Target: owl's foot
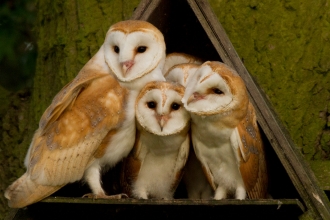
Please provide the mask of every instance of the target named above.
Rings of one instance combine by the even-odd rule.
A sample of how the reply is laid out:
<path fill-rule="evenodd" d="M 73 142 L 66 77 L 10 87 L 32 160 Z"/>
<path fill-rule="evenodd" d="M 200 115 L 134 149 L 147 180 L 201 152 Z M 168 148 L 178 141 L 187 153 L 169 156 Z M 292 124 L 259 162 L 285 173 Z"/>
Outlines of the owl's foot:
<path fill-rule="evenodd" d="M 226 188 L 224 187 L 218 186 L 218 187 L 215 192 L 214 199 L 217 200 L 221 200 L 226 198 L 227 194 Z"/>
<path fill-rule="evenodd" d="M 247 199 L 246 198 L 246 191 L 244 187 L 238 187 L 236 190 L 235 198 L 241 200 Z"/>
<path fill-rule="evenodd" d="M 98 199 L 118 199 L 129 198 L 127 194 L 122 193 L 122 194 L 111 195 L 99 194 L 90 193 L 83 195 L 83 198 L 87 198 Z"/>

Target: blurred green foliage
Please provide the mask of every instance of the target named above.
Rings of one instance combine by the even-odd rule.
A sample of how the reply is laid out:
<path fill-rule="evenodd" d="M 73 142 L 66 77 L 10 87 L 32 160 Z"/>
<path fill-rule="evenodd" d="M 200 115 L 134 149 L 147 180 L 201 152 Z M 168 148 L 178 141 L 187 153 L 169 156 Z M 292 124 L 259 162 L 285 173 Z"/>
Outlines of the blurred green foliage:
<path fill-rule="evenodd" d="M 32 80 L 35 70 L 37 51 L 36 34 L 33 28 L 36 19 L 35 0 L 6 0 L 0 3 L 0 85 L 8 90 L 15 91 L 32 85 Z"/>

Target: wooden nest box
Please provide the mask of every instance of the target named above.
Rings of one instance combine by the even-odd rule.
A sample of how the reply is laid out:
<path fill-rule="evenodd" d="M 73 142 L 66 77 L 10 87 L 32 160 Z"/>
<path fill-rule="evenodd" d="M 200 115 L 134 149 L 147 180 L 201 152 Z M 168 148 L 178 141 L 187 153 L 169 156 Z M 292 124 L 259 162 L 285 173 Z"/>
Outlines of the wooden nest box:
<path fill-rule="evenodd" d="M 313 173 L 306 164 L 302 156 L 294 145 L 289 136 L 272 110 L 263 93 L 255 83 L 241 61 L 220 23 L 206 0 L 142 0 L 133 15 L 131 19 L 145 20 L 153 24 L 161 30 L 165 37 L 167 53 L 176 52 L 182 52 L 200 57 L 204 60 L 214 60 L 221 61 L 234 68 L 244 80 L 252 102 L 256 110 L 259 125 L 264 135 L 266 146 L 266 153 L 269 169 L 269 189 L 272 199 L 260 200 L 223 200 L 219 201 L 211 200 L 190 200 L 180 197 L 174 200 L 139 200 L 133 199 L 111 200 L 96 200 L 78 197 L 84 193 L 65 195 L 65 189 L 53 196 L 26 208 L 12 211 L 6 219 L 59 219 L 63 218 L 84 219 L 125 219 L 139 217 L 150 219 L 188 219 L 193 217 L 203 219 L 237 219 L 241 217 L 249 219 L 298 219 L 304 212 L 309 211 L 314 219 L 330 219 L 330 210 L 328 201 L 323 191 L 319 188 Z"/>

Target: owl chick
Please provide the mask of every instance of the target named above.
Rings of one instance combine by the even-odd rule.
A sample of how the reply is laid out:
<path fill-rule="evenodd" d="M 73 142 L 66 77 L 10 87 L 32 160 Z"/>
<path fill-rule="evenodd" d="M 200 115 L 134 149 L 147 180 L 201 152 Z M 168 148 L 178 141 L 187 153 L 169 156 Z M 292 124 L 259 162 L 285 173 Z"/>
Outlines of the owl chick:
<path fill-rule="evenodd" d="M 200 65 L 203 63 L 201 59 L 196 57 L 189 54 L 176 52 L 172 52 L 174 53 L 171 53 L 166 56 L 165 63 L 163 69 L 163 73 L 166 74 L 169 70 L 171 68 L 179 64 L 188 64 L 188 63 Z"/>
<path fill-rule="evenodd" d="M 192 63 L 187 63 L 183 64 L 179 64 L 175 65 L 168 70 L 164 75 L 166 81 L 175 82 L 185 86 L 189 79 L 196 71 L 200 65 Z"/>
<path fill-rule="evenodd" d="M 165 59 L 165 45 L 162 33 L 154 26 L 148 22 L 128 20 L 120 22 L 111 26 L 106 36 L 104 43 L 96 54 L 91 58 L 74 79 L 63 88 L 55 97 L 40 119 L 39 126 L 34 135 L 25 159 L 26 173 L 8 187 L 4 194 L 10 207 L 20 208 L 43 199 L 67 184 L 83 179 L 87 182 L 92 192 L 92 197 L 113 198 L 118 198 L 118 196 L 106 196 L 101 184 L 100 176 L 102 169 L 113 166 L 119 161 L 126 157 L 133 147 L 135 139 L 135 100 L 141 89 L 147 82 L 157 80 L 164 81 L 162 70 Z"/>
<path fill-rule="evenodd" d="M 205 62 L 196 72 L 193 78 L 189 81 L 182 101 L 186 109 L 191 113 L 192 121 L 191 127 L 192 131 L 192 142 L 197 157 L 201 163 L 205 174 L 214 191 L 214 199 L 224 199 L 232 195 L 237 199 L 245 199 L 247 195 L 250 199 L 265 198 L 267 193 L 267 172 L 263 145 L 257 124 L 254 109 L 252 105 L 249 101 L 248 95 L 243 81 L 235 71 L 224 64 L 219 62 Z"/>
<path fill-rule="evenodd" d="M 185 171 L 183 175 L 183 181 L 186 188 L 188 199 L 208 199 L 212 198 L 213 194 L 213 190 L 207 180 L 203 172 L 200 162 L 196 157 L 194 150 L 190 149 L 189 156 L 185 167 Z M 167 73 L 164 74 L 166 81 L 175 82 L 180 84 L 186 86 L 187 82 L 194 76 L 194 74 L 200 65 L 193 63 L 184 63 L 175 65 L 169 69 Z"/>
<path fill-rule="evenodd" d="M 172 199 L 175 191 L 182 177 L 183 169 L 189 154 L 189 140 L 190 116 L 183 106 L 181 102 L 184 92 L 184 87 L 178 84 L 174 84 L 167 82 L 151 82 L 146 85 L 139 95 L 136 102 L 137 138 L 133 149 L 124 164 L 124 181 L 127 185 L 126 190 L 128 194 L 136 198 L 149 199 L 147 198 L 168 199 Z"/>

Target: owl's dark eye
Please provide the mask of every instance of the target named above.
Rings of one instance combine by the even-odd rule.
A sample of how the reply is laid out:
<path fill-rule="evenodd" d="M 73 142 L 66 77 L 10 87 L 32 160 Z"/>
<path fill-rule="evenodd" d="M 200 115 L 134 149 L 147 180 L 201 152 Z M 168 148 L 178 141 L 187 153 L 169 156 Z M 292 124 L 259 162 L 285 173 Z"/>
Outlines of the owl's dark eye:
<path fill-rule="evenodd" d="M 172 103 L 171 107 L 173 110 L 177 110 L 181 107 L 180 104 L 176 103 Z"/>
<path fill-rule="evenodd" d="M 148 102 L 147 103 L 148 108 L 152 109 L 156 108 L 157 104 L 156 102 L 152 101 Z"/>
<path fill-rule="evenodd" d="M 217 88 L 214 88 L 212 89 L 215 94 L 224 94 L 221 90 Z"/>
<path fill-rule="evenodd" d="M 113 49 L 115 53 L 119 53 L 120 50 L 118 46 L 114 46 Z"/>
<path fill-rule="evenodd" d="M 137 52 L 140 53 L 144 53 L 146 51 L 147 47 L 145 46 L 140 46 L 137 48 Z"/>

